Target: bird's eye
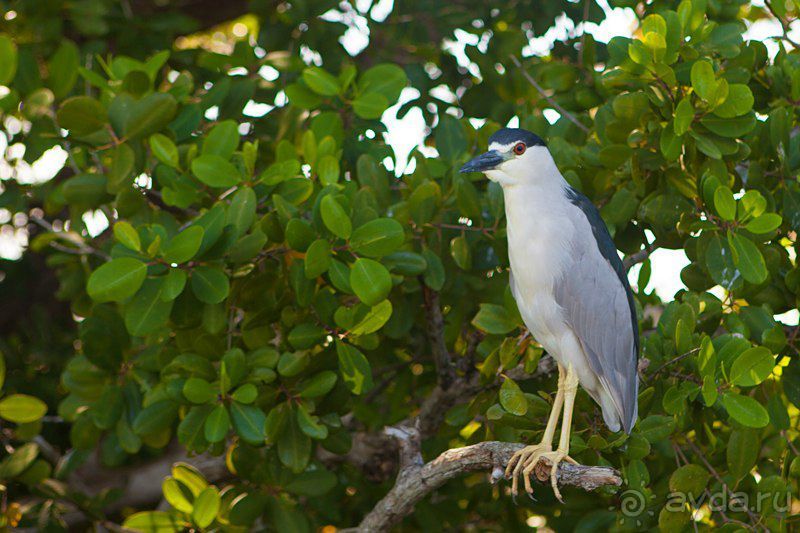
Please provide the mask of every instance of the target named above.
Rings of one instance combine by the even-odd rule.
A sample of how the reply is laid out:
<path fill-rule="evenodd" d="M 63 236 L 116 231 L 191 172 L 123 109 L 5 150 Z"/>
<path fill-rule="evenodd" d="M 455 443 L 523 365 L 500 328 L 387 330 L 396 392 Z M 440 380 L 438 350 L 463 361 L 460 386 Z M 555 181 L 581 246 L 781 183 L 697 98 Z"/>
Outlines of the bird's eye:
<path fill-rule="evenodd" d="M 521 143 L 518 143 L 514 146 L 513 151 L 516 155 L 522 155 L 526 150 L 526 146 L 524 143 L 520 142 Z"/>

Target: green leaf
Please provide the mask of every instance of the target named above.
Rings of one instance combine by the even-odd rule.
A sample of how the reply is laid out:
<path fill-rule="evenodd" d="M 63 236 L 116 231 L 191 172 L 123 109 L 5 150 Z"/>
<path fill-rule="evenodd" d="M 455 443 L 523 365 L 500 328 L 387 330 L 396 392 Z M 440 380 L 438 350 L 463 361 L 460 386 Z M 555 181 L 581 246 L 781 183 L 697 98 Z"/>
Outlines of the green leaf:
<path fill-rule="evenodd" d="M 637 424 L 638 433 L 652 444 L 655 444 L 660 441 L 667 438 L 672 432 L 675 426 L 675 423 L 672 417 L 660 415 L 650 415 Z"/>
<path fill-rule="evenodd" d="M 712 101 L 715 95 L 717 88 L 717 84 L 712 63 L 706 60 L 702 59 L 697 61 L 692 65 L 691 72 L 691 79 L 692 87 L 699 97 L 708 102 Z"/>
<path fill-rule="evenodd" d="M 441 157 L 452 164 L 466 151 L 467 145 L 467 141 L 463 126 L 457 119 L 448 114 L 441 114 L 440 121 L 435 131 L 436 146 Z"/>
<path fill-rule="evenodd" d="M 309 437 L 302 432 L 296 420 L 296 416 L 290 416 L 284 429 L 280 434 L 277 443 L 279 458 L 282 464 L 286 466 L 295 473 L 299 473 L 306 469 L 311 453 L 311 441 Z"/>
<path fill-rule="evenodd" d="M 688 131 L 694 119 L 694 109 L 691 103 L 690 98 L 686 97 L 679 102 L 676 108 L 673 126 L 675 134 L 679 136 L 682 135 Z"/>
<path fill-rule="evenodd" d="M 768 272 L 764 258 L 757 246 L 748 238 L 738 234 L 731 234 L 732 245 L 736 253 L 734 259 L 737 266 L 745 280 L 754 284 L 761 284 L 768 278 Z"/>
<path fill-rule="evenodd" d="M 260 446 L 264 444 L 265 438 L 265 430 L 266 416 L 260 408 L 250 405 L 246 405 L 233 401 L 230 405 L 230 411 L 232 424 L 235 431 L 243 440 L 249 444 L 256 446 Z"/>
<path fill-rule="evenodd" d="M 360 255 L 377 258 L 390 254 L 399 248 L 405 242 L 405 233 L 402 225 L 394 219 L 388 218 L 378 218 L 365 223 L 354 230 L 349 242 L 351 248 Z"/>
<path fill-rule="evenodd" d="M 386 299 L 392 287 L 392 282 L 391 277 L 387 269 L 379 263 L 371 259 L 363 258 L 359 258 L 351 265 L 349 281 L 354 293 L 366 304 L 372 306 L 376 305 Z"/>
<path fill-rule="evenodd" d="M 0 479 L 7 480 L 17 477 L 32 465 L 39 453 L 39 446 L 34 443 L 28 443 L 21 446 L 15 450 L 0 463 Z"/>
<path fill-rule="evenodd" d="M 498 305 L 485 303 L 480 305 L 480 309 L 471 323 L 476 327 L 481 330 L 491 334 L 506 334 L 512 331 L 518 327 L 516 320 L 510 314 L 505 307 Z"/>
<path fill-rule="evenodd" d="M 324 329 L 312 323 L 303 323 L 294 327 L 288 334 L 287 339 L 290 344 L 294 349 L 299 350 L 309 349 L 317 344 L 324 339 L 326 333 Z"/>
<path fill-rule="evenodd" d="M 179 424 L 176 433 L 179 441 L 188 451 L 200 452 L 205 450 L 209 444 L 204 435 L 204 425 L 205 421 L 212 409 L 212 405 L 207 404 L 190 408 L 187 415 Z"/>
<path fill-rule="evenodd" d="M 179 156 L 178 149 L 172 140 L 164 134 L 156 133 L 149 138 L 149 145 L 154 156 L 162 163 L 172 168 L 177 168 L 179 165 Z"/>
<path fill-rule="evenodd" d="M 389 104 L 394 103 L 398 98 L 402 90 L 407 85 L 407 78 L 403 69 L 396 65 L 392 64 L 379 64 L 365 71 L 359 78 L 358 85 L 359 89 L 365 93 L 377 93 L 383 95 L 386 100 Z"/>
<path fill-rule="evenodd" d="M 193 506 L 192 515 L 193 522 L 201 528 L 206 528 L 213 522 L 219 512 L 221 500 L 218 490 L 214 486 L 209 486 L 202 491 L 196 498 Z"/>
<path fill-rule="evenodd" d="M 60 99 L 68 95 L 75 84 L 78 76 L 78 69 L 80 65 L 80 54 L 77 46 L 70 40 L 63 39 L 55 53 L 50 58 L 48 62 L 48 75 L 47 82 L 48 86 L 52 91 L 56 99 Z M 4 45 L 0 44 L 0 63 L 4 63 L 3 56 L 5 55 L 2 49 Z M 0 85 L 4 84 L 2 71 L 0 73 Z"/>
<path fill-rule="evenodd" d="M 87 282 L 87 292 L 92 299 L 98 303 L 123 300 L 135 294 L 143 284 L 147 273 L 147 266 L 137 259 L 129 257 L 122 257 L 105 263 L 92 273 Z"/>
<path fill-rule="evenodd" d="M 141 410 L 134 420 L 133 425 L 133 431 L 138 435 L 151 435 L 172 427 L 173 423 L 177 416 L 178 410 L 178 404 L 170 400 L 162 400 L 153 403 Z"/>
<path fill-rule="evenodd" d="M 191 514 L 193 506 L 184 491 L 188 492 L 188 489 L 183 489 L 181 484 L 172 477 L 166 477 L 162 483 L 162 492 L 166 501 L 174 508 L 182 513 Z"/>
<path fill-rule="evenodd" d="M 391 316 L 393 309 L 390 301 L 386 299 L 371 308 L 365 316 L 350 330 L 350 334 L 355 336 L 373 333 L 377 331 L 384 326 Z"/>
<path fill-rule="evenodd" d="M 707 115 L 700 120 L 701 124 L 713 133 L 726 138 L 735 138 L 742 137 L 754 129 L 757 121 L 754 113 L 751 112 L 739 117 L 725 119 L 711 115 Z"/>
<path fill-rule="evenodd" d="M 769 416 L 767 410 L 756 400 L 750 397 L 731 392 L 726 392 L 722 398 L 722 402 L 730 417 L 744 426 L 754 428 L 761 428 L 766 426 L 769 422 Z"/>
<path fill-rule="evenodd" d="M 674 493 L 680 493 L 688 495 L 695 498 L 701 496 L 706 487 L 710 477 L 710 473 L 702 466 L 694 464 L 687 464 L 674 471 L 670 477 L 669 484 L 669 489 Z"/>
<path fill-rule="evenodd" d="M 249 187 L 241 187 L 233 196 L 227 214 L 226 223 L 234 226 L 237 237 L 243 235 L 252 225 L 256 216 L 257 203 L 258 203 L 255 191 Z"/>
<path fill-rule="evenodd" d="M 369 362 L 363 354 L 356 348 L 350 345 L 337 340 L 336 343 L 336 348 L 339 364 L 339 369 L 345 384 L 349 390 L 355 394 L 359 395 L 367 391 L 372 388 L 372 376 Z"/>
<path fill-rule="evenodd" d="M 193 292 L 198 299 L 204 303 L 215 304 L 222 302 L 227 298 L 230 290 L 230 285 L 228 277 L 221 269 L 209 266 L 198 266 L 192 270 L 191 277 L 191 285 Z"/>
<path fill-rule="evenodd" d="M 726 451 L 726 459 L 729 472 L 734 480 L 738 480 L 749 474 L 758 459 L 760 448 L 760 440 L 757 432 L 747 429 L 734 429 L 730 435 Z"/>
<path fill-rule="evenodd" d="M 182 391 L 185 398 L 194 403 L 199 404 L 207 403 L 213 400 L 217 395 L 217 391 L 215 387 L 207 381 L 201 378 L 191 377 L 185 381 Z"/>
<path fill-rule="evenodd" d="M 316 161 L 316 172 L 322 185 L 332 185 L 338 183 L 340 176 L 340 167 L 339 160 L 332 155 L 323 155 Z"/>
<path fill-rule="evenodd" d="M 730 382 L 737 386 L 748 387 L 757 385 L 766 379 L 772 372 L 775 366 L 775 359 L 771 352 L 766 348 L 762 347 L 756 347 L 748 349 L 744 352 L 734 361 L 729 374 L 729 378 Z"/>
<path fill-rule="evenodd" d="M 325 239 L 317 239 L 308 246 L 304 263 L 305 275 L 307 279 L 314 279 L 327 271 L 331 264 L 332 257 L 330 244 Z"/>
<path fill-rule="evenodd" d="M 12 394 L 0 400 L 0 417 L 12 422 L 19 424 L 34 422 L 42 418 L 47 413 L 47 405 L 41 400 L 35 397 L 23 394 Z"/>
<path fill-rule="evenodd" d="M 238 124 L 232 120 L 225 120 L 215 125 L 208 133 L 203 141 L 202 150 L 202 154 L 211 154 L 219 156 L 226 160 L 230 159 L 238 146 L 239 142 Z"/>
<path fill-rule="evenodd" d="M 426 285 L 434 290 L 439 291 L 443 288 L 446 278 L 444 266 L 439 256 L 429 249 L 427 248 L 423 250 L 422 254 L 427 264 L 427 269 L 423 275 L 423 279 Z"/>
<path fill-rule="evenodd" d="M 298 404 L 296 412 L 297 414 L 297 422 L 302 432 L 313 439 L 318 440 L 324 440 L 328 435 L 328 427 L 320 423 L 318 417 L 312 416 L 302 404 Z"/>
<path fill-rule="evenodd" d="M 192 225 L 182 231 L 170 239 L 170 241 L 162 248 L 162 255 L 168 263 L 180 264 L 185 263 L 192 259 L 197 253 L 201 246 L 205 232 L 201 226 L 197 225 Z"/>
<path fill-rule="evenodd" d="M 312 66 L 305 69 L 302 74 L 303 79 L 308 86 L 316 93 L 325 96 L 333 96 L 338 94 L 340 90 L 339 82 L 336 77 L 321 68 Z"/>
<path fill-rule="evenodd" d="M 122 527 L 128 530 L 146 533 L 179 533 L 185 529 L 185 524 L 171 514 L 163 511 L 143 511 L 131 515 L 123 522 Z"/>
<path fill-rule="evenodd" d="M 184 290 L 188 275 L 185 271 L 178 268 L 171 268 L 168 273 L 163 279 L 160 292 L 160 299 L 165 302 L 168 302 L 176 299 Z"/>
<path fill-rule="evenodd" d="M 708 115 L 700 119 L 700 123 L 717 135 L 731 139 L 739 137 L 743 137 L 752 131 L 756 124 L 756 117 L 755 113 L 751 112 L 739 117 L 733 118 L 720 118 L 713 115 Z"/>
<path fill-rule="evenodd" d="M 695 140 L 695 144 L 698 150 L 709 157 L 718 160 L 722 158 L 722 153 L 713 140 L 708 137 L 691 132 L 691 137 Z"/>
<path fill-rule="evenodd" d="M 233 500 L 230 505 L 229 519 L 231 524 L 235 526 L 251 526 L 258 518 L 262 514 L 267 502 L 267 496 L 256 492 L 242 493 Z"/>
<path fill-rule="evenodd" d="M 717 106 L 714 110 L 714 114 L 723 118 L 733 118 L 744 114 L 753 109 L 754 99 L 752 92 L 748 86 L 743 84 L 730 84 L 727 97 L 723 103 Z"/>
<path fill-rule="evenodd" d="M 18 58 L 17 48 L 14 42 L 9 35 L 2 33 L 0 36 L 0 85 L 7 85 L 13 80 L 17 70 Z"/>
<path fill-rule="evenodd" d="M 141 242 L 137 231 L 128 221 L 117 221 L 113 227 L 113 232 L 116 240 L 128 248 L 135 251 L 141 251 Z"/>
<path fill-rule="evenodd" d="M 204 435 L 207 441 L 211 443 L 221 442 L 227 434 L 230 428 L 230 418 L 227 410 L 225 406 L 221 404 L 217 404 L 209 414 L 204 423 Z"/>
<path fill-rule="evenodd" d="M 124 136 L 130 139 L 135 139 L 148 136 L 161 130 L 173 119 L 177 109 L 177 102 L 171 94 L 163 93 L 151 93 L 135 103 L 130 109 L 124 124 Z"/>
<path fill-rule="evenodd" d="M 472 266 L 472 254 L 466 237 L 462 235 L 452 239 L 450 243 L 450 252 L 451 256 L 458 267 L 463 270 L 470 270 Z"/>
<path fill-rule="evenodd" d="M 374 92 L 370 92 L 358 96 L 352 103 L 353 109 L 357 116 L 364 119 L 377 119 L 381 117 L 383 113 L 389 106 L 389 101 L 381 94 Z"/>
<path fill-rule="evenodd" d="M 714 206 L 719 215 L 724 219 L 730 221 L 735 220 L 736 212 L 736 202 L 730 189 L 726 186 L 720 186 L 715 190 L 714 197 Z"/>
<path fill-rule="evenodd" d="M 90 411 L 95 425 L 101 429 L 108 430 L 114 428 L 123 412 L 124 402 L 123 389 L 119 386 L 114 384 L 110 384 L 105 387 L 102 394 Z"/>
<path fill-rule="evenodd" d="M 352 224 L 349 217 L 341 206 L 332 195 L 327 195 L 320 201 L 320 212 L 325 226 L 335 235 L 341 238 L 346 239 L 350 237 L 352 229 Z"/>
<path fill-rule="evenodd" d="M 86 96 L 77 96 L 65 100 L 61 105 L 57 113 L 57 120 L 60 127 L 69 130 L 72 135 L 81 136 L 87 135 L 95 132 L 103 128 L 108 122 L 108 115 L 105 107 L 98 101 L 93 98 Z"/>
<path fill-rule="evenodd" d="M 204 154 L 192 160 L 190 167 L 193 174 L 202 182 L 212 187 L 231 187 L 238 184 L 241 180 L 241 176 L 236 167 L 227 160 L 216 154 Z"/>
<path fill-rule="evenodd" d="M 187 487 L 195 498 L 209 485 L 200 472 L 192 465 L 183 462 L 179 462 L 172 465 L 171 476 Z"/>
<path fill-rule="evenodd" d="M 249 404 L 253 403 L 256 399 L 258 395 L 258 391 L 255 385 L 251 383 L 246 383 L 235 390 L 231 396 L 233 400 L 239 403 L 245 404 Z"/>
<path fill-rule="evenodd" d="M 759 216 L 758 216 L 751 220 L 745 225 L 745 229 L 755 234 L 764 234 L 772 232 L 779 228 L 782 223 L 782 216 L 775 213 L 765 213 Z"/>
<path fill-rule="evenodd" d="M 511 378 L 505 378 L 501 386 L 499 393 L 500 403 L 505 410 L 510 413 L 517 416 L 524 416 L 527 412 L 528 406 L 527 399 L 517 384 Z"/>
<path fill-rule="evenodd" d="M 332 390 L 338 378 L 335 372 L 326 370 L 318 373 L 311 378 L 302 383 L 299 388 L 299 392 L 298 396 L 302 398 L 314 398 L 323 396 Z"/>

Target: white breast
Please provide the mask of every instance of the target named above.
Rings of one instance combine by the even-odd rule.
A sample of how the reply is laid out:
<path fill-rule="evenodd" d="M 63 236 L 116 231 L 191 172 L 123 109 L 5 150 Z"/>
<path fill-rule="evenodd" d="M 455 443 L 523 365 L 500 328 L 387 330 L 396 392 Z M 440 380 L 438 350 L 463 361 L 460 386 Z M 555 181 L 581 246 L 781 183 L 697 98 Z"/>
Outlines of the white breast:
<path fill-rule="evenodd" d="M 513 291 L 523 320 L 537 341 L 559 360 L 565 335 L 572 336 L 564 318 L 563 310 L 554 300 L 554 286 L 557 279 L 569 271 L 572 260 L 569 244 L 576 230 L 574 219 L 570 214 L 571 205 L 563 192 L 563 187 L 528 186 L 505 189 L 509 257 L 513 278 Z"/>

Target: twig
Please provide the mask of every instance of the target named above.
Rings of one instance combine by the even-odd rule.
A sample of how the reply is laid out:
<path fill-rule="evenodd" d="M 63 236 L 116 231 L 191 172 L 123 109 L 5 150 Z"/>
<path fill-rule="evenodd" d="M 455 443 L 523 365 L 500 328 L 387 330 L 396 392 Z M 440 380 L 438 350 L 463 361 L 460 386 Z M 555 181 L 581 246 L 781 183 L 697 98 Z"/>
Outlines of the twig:
<path fill-rule="evenodd" d="M 735 496 L 713 466 L 708 461 L 702 451 L 694 442 L 687 438 L 686 441 L 690 448 L 692 448 L 693 452 L 722 487 L 726 494 L 734 498 Z M 757 525 L 760 521 L 749 507 L 745 505 L 744 508 L 750 519 L 753 523 L 753 525 Z"/>
<path fill-rule="evenodd" d="M 551 96 L 547 95 L 543 88 L 538 83 L 523 67 L 522 65 L 515 55 L 511 54 L 510 58 L 517 68 L 519 68 L 523 76 L 539 93 L 547 102 L 563 116 L 565 117 L 573 123 L 580 129 L 586 133 L 589 134 L 591 130 L 577 119 L 577 118 L 555 101 Z"/>
<path fill-rule="evenodd" d="M 626 271 L 630 270 L 633 266 L 646 260 L 657 248 L 657 247 L 646 246 L 648 247 L 628 256 L 623 259 L 623 266 Z"/>
<path fill-rule="evenodd" d="M 395 484 L 386 496 L 366 515 L 357 528 L 342 531 L 358 531 L 362 532 L 387 531 L 412 512 L 416 503 L 449 480 L 465 473 L 477 471 L 490 471 L 492 483 L 503 478 L 505 465 L 514 453 L 522 448 L 523 444 L 491 441 L 445 451 L 432 461 L 423 464 L 420 452 L 420 436 L 417 428 L 406 426 L 386 428 L 385 433 L 396 439 L 400 448 L 402 466 Z M 605 486 L 620 486 L 623 480 L 617 470 L 607 467 L 597 467 L 560 463 L 557 472 L 557 479 L 560 486 L 573 486 L 589 491 Z M 550 466 L 543 459 L 534 471 L 539 481 L 549 480 Z"/>
<path fill-rule="evenodd" d="M 681 354 L 666 362 L 659 367 L 649 376 L 651 379 L 667 367 L 695 353 L 699 352 L 700 347 L 698 347 Z"/>
<path fill-rule="evenodd" d="M 800 49 L 800 44 L 791 39 L 788 34 L 790 30 L 789 24 L 781 17 L 776 13 L 774 9 L 770 0 L 765 0 L 765 4 L 768 9 L 773 16 L 778 20 L 781 26 L 783 33 L 783 38 L 790 43 L 796 48 Z"/>

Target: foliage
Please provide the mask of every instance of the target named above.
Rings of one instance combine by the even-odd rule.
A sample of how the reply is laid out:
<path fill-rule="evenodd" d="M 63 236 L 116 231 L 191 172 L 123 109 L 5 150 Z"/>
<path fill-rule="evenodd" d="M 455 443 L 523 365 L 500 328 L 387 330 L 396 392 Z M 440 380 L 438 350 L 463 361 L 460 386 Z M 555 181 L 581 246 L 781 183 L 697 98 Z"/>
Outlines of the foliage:
<path fill-rule="evenodd" d="M 697 527 L 788 529 L 792 519 L 784 495 L 797 492 L 797 430 L 800 383 L 795 327 L 787 327 L 774 316 L 796 308 L 800 285 L 795 242 L 800 225 L 800 137 L 796 133 L 800 59 L 788 37 L 775 39 L 776 54 L 760 41 L 743 41 L 747 22 L 777 18 L 784 28 L 797 17 L 797 4 L 767 3 L 768 10 L 737 0 L 615 1 L 615 7 L 636 7 L 639 26 L 634 38 L 615 37 L 605 44 L 578 30 L 555 44 L 549 56 L 512 61 L 534 35 L 542 35 L 562 12 L 573 21 L 599 22 L 604 16 L 596 3 L 397 2 L 385 18 L 362 4 L 231 2 L 215 20 L 159 2 L 1 0 L 0 112 L 8 145 L 24 145 L 24 157 L 10 160 L 0 206 L 31 221 L 25 258 L 46 256 L 46 269 L 6 269 L 3 291 L 44 271 L 58 279 L 57 299 L 67 303 L 73 320 L 51 320 L 59 342 L 42 342 L 33 332 L 33 314 L 8 312 L 12 333 L 2 345 L 9 370 L 0 404 L 5 452 L 0 473 L 8 492 L 2 518 L 7 524 L 54 529 L 110 519 L 142 531 L 266 529 L 299 531 L 356 525 L 392 483 L 394 449 L 354 448 L 362 463 L 347 452 L 386 425 L 414 417 L 448 372 L 460 383 L 479 375 L 480 386 L 441 403 L 424 436 L 425 456 L 483 440 L 534 441 L 544 426 L 555 378 L 515 381 L 503 375 L 519 368 L 532 375 L 543 354 L 536 343 L 521 339 L 522 324 L 509 291 L 503 198 L 500 187 L 456 170 L 512 117 L 543 137 L 566 179 L 596 201 L 620 251 L 631 255 L 658 248 L 683 249 L 691 262 L 679 275 L 686 288 L 667 304 L 645 290 L 652 269 L 646 255 L 637 279 L 645 367 L 633 435 L 609 434 L 588 396 L 580 394 L 570 454 L 582 462 L 618 466 L 627 481 L 622 493 L 565 491 L 566 506 L 555 505 L 549 487 L 537 487 L 537 501 L 513 503 L 505 490 L 471 476 L 450 482 L 403 523 L 408 529 L 521 528 L 529 516 L 542 516 L 553 529 L 690 530 L 691 508 L 699 509 Z M 231 476 L 217 488 L 189 465 L 177 463 L 162 487 L 169 510 L 118 511 L 127 494 L 84 491 L 75 469 L 92 469 L 92 451 L 110 469 L 167 458 L 175 442 L 182 451 L 221 457 Z M 420 112 L 431 132 L 406 173 L 383 137 L 382 117 L 408 87 L 397 113 Z M 338 8 L 369 27 L 370 46 L 352 57 L 337 41 L 348 27 L 319 15 Z M 69 159 L 53 180 L 35 184 L 23 178 L 24 167 L 59 146 Z M 753 509 L 704 507 L 710 496 L 746 494 Z M 110 220 L 107 230 L 89 235 L 86 213 Z M 670 508 L 675 492 L 706 499 Z M 430 294 L 446 315 L 441 330 L 430 310 Z M 461 64 L 445 40 L 467 41 Z M 453 367 L 435 364 L 440 339 Z M 36 377 L 60 373 L 58 389 Z M 560 114 L 552 124 L 542 114 L 557 104 Z M 269 105 L 267 114 L 254 117 L 253 104 Z M 547 98 L 522 75 L 526 71 L 542 86 Z"/>

